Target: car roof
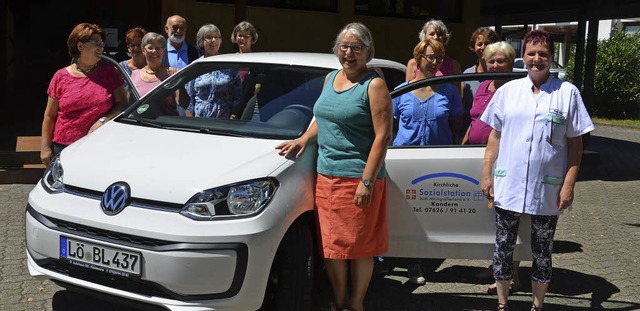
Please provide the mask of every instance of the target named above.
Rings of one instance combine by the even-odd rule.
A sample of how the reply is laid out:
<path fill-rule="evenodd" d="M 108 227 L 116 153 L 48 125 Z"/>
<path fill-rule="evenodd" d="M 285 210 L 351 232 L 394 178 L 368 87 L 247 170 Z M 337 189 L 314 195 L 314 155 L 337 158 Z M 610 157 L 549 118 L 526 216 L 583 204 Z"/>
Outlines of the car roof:
<path fill-rule="evenodd" d="M 285 52 L 253 52 L 242 54 L 238 53 L 232 54 L 223 54 L 205 58 L 200 58 L 195 62 L 235 62 L 258 63 L 281 64 L 336 69 L 342 68 L 336 55 L 328 53 Z M 375 58 L 367 63 L 368 67 L 378 67 L 395 68 L 401 70 L 405 70 L 406 66 L 398 62 L 382 59 Z"/>

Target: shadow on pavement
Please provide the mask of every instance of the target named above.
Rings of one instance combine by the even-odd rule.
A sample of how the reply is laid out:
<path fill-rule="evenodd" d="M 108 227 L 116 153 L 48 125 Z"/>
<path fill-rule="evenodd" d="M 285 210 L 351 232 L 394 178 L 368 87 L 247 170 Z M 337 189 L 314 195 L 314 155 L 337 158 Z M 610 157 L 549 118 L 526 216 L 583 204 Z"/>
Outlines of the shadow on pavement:
<path fill-rule="evenodd" d="M 589 146 L 585 149 L 598 153 L 600 158 L 597 164 L 583 165 L 580 170 L 579 177 L 579 181 L 592 180 L 617 181 L 623 181 L 640 180 L 640 157 L 637 156 L 640 154 L 640 143 L 633 142 L 597 136 L 591 136 Z"/>
<path fill-rule="evenodd" d="M 414 310 L 444 311 L 459 310 L 496 310 L 497 296 L 484 293 L 474 293 L 466 292 L 462 289 L 458 292 L 440 293 L 414 293 L 416 286 L 404 284 L 398 280 L 376 277 L 371 284 L 370 291 L 367 297 L 366 310 L 371 311 Z M 619 311 L 636 310 L 640 309 L 640 304 L 622 301 L 606 300 L 606 308 L 594 299 L 566 296 L 584 294 L 583 292 L 574 291 L 567 288 L 564 292 L 576 292 L 572 294 L 565 294 L 553 289 L 549 292 L 547 302 L 544 307 L 544 311 L 556 311 L 599 310 L 615 310 Z M 522 291 L 513 294 L 510 303 L 511 310 L 529 310 L 531 306 L 531 298 L 530 286 Z M 601 287 L 610 285 L 601 284 L 591 276 L 578 276 L 572 275 L 572 282 L 596 282 L 595 286 Z M 384 297 L 380 295 L 371 295 L 376 292 L 385 292 Z M 600 297 L 600 293 L 595 290 L 592 295 Z M 446 274 L 451 272 L 448 268 Z"/>
<path fill-rule="evenodd" d="M 497 302 L 497 296 L 484 293 L 477 293 L 465 292 L 463 284 L 459 292 L 441 293 L 414 293 L 417 287 L 397 280 L 374 276 L 367 299 L 367 311 L 414 310 L 495 310 Z M 640 304 L 622 301 L 608 300 L 620 289 L 600 277 L 579 273 L 564 269 L 554 269 L 554 281 L 549 289 L 547 302 L 544 307 L 544 311 L 563 310 L 571 311 L 584 310 L 614 310 L 623 311 L 640 309 Z M 453 266 L 425 276 L 429 282 L 471 283 L 469 276 L 475 270 L 469 267 Z M 512 310 L 530 310 L 531 285 L 524 281 L 522 290 L 513 294 L 510 304 Z M 530 279 L 530 268 L 521 268 L 520 273 L 523 280 Z M 591 298 L 579 297 L 574 296 L 591 294 Z M 385 295 L 375 295 L 376 292 L 383 292 Z"/>
<path fill-rule="evenodd" d="M 562 254 L 566 253 L 583 252 L 581 244 L 570 241 L 558 240 L 554 240 L 553 243 L 553 248 L 552 252 L 555 254 Z"/>
<path fill-rule="evenodd" d="M 70 290 L 62 290 L 55 293 L 52 300 L 52 311 L 85 311 L 89 310 L 94 311 L 162 311 L 167 311 L 165 309 L 150 305 L 145 305 L 129 301 L 125 301 L 110 299 L 102 295 L 87 295 Z"/>

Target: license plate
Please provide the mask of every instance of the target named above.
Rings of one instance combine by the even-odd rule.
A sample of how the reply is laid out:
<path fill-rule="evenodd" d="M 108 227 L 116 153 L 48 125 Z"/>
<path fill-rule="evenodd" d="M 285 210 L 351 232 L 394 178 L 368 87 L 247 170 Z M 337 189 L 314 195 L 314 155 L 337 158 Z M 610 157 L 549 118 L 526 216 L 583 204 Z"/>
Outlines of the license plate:
<path fill-rule="evenodd" d="M 60 257 L 67 260 L 72 264 L 99 271 L 124 276 L 140 276 L 142 257 L 139 252 L 133 252 L 69 238 L 60 236 Z"/>

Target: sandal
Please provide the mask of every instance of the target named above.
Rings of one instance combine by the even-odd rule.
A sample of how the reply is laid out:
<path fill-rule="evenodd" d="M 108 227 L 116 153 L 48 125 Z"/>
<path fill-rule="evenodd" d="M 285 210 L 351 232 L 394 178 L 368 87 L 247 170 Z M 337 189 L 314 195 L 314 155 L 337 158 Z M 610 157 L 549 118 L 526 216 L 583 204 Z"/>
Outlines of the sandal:
<path fill-rule="evenodd" d="M 510 287 L 509 294 L 512 294 L 521 290 L 521 285 L 512 281 L 510 284 Z M 495 282 L 493 284 L 489 285 L 487 289 L 487 293 L 493 295 L 497 295 L 497 286 Z"/>
<path fill-rule="evenodd" d="M 497 311 L 508 311 L 510 310 L 508 304 L 506 303 L 502 304 L 504 303 L 498 303 Z"/>
<path fill-rule="evenodd" d="M 543 309 L 544 308 L 540 307 L 539 308 L 534 305 L 532 305 L 531 310 L 532 311 L 542 311 Z"/>

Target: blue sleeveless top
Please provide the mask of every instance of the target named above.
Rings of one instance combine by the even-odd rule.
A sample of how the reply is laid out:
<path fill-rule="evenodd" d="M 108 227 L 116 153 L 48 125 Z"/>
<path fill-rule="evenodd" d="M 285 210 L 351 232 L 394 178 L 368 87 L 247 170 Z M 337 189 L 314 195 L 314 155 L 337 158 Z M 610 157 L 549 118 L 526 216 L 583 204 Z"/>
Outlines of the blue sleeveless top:
<path fill-rule="evenodd" d="M 372 72 L 352 87 L 341 92 L 334 91 L 333 84 L 338 70 L 331 72 L 322 92 L 315 104 L 313 110 L 318 128 L 318 134 L 317 138 L 318 150 L 317 172 L 326 175 L 341 177 L 361 178 L 375 137 L 371 112 L 369 104 L 368 89 L 371 80 L 378 75 Z M 377 178 L 385 177 L 386 173 L 384 165 L 378 174 Z"/>

